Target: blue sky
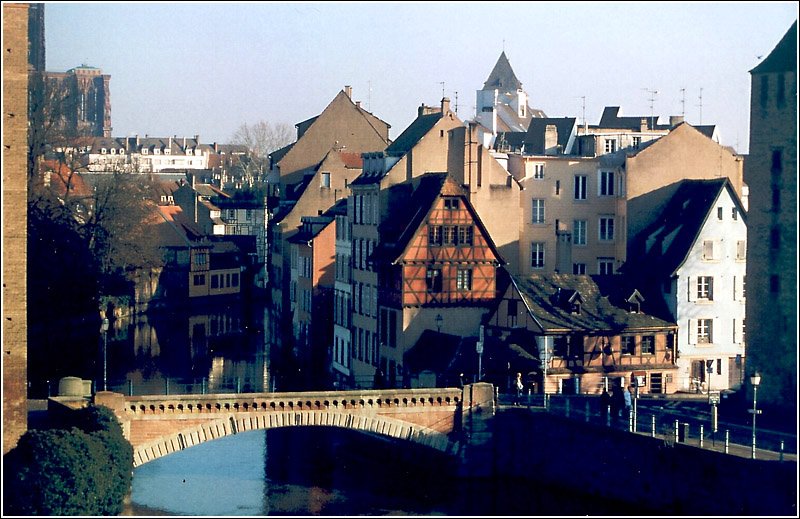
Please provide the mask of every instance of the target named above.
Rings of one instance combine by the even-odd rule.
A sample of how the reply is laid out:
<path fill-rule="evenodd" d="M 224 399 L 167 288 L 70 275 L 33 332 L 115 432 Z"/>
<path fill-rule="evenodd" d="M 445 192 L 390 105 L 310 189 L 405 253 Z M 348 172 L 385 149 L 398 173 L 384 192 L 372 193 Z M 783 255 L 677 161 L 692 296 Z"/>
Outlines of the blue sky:
<path fill-rule="evenodd" d="M 354 99 L 392 126 L 390 136 L 394 139 L 414 119 L 419 104 L 438 105 L 444 91 L 463 120 L 474 116 L 475 97 L 504 49 L 532 104 L 552 117 L 584 117 L 596 125 L 605 106 L 620 106 L 623 115 L 649 115 L 652 96 L 654 113 L 665 123 L 669 115 L 684 115 L 690 124 L 718 124 L 722 143 L 748 151 L 750 70 L 772 50 L 799 14 L 796 2 L 618 2 L 515 2 L 335 3 L 48 3 L 46 7 L 46 66 L 49 71 L 63 71 L 85 63 L 110 74 L 113 135 L 200 136 L 203 142 L 228 142 L 239 125 L 263 120 L 293 125 L 321 112 L 345 85 L 352 85 Z"/>

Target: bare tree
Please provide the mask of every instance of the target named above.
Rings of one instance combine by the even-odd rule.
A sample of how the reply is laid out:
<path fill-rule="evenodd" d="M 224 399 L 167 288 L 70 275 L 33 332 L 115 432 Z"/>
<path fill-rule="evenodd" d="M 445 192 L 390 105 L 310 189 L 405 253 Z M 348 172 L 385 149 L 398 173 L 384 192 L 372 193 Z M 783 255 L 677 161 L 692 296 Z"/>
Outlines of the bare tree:
<path fill-rule="evenodd" d="M 262 120 L 250 125 L 244 123 L 235 131 L 231 139 L 232 144 L 246 145 L 250 152 L 255 158 L 266 159 L 270 153 L 287 145 L 293 141 L 294 137 L 294 133 L 291 127 L 285 123 L 272 123 Z"/>

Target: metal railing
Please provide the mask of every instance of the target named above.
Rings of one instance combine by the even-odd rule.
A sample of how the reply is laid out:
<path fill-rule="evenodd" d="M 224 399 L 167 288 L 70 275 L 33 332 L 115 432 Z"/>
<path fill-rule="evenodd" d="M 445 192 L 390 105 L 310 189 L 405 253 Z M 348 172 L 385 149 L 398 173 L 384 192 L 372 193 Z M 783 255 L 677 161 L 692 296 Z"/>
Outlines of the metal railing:
<path fill-rule="evenodd" d="M 498 405 L 536 408 L 574 420 L 652 436 L 679 443 L 730 453 L 744 449 L 749 454 L 752 441 L 752 430 L 750 425 L 722 421 L 718 422 L 716 432 L 710 419 L 700 413 L 696 416 L 689 416 L 685 413 L 666 409 L 637 406 L 637 411 L 624 412 L 614 417 L 609 410 L 602 410 L 599 398 L 581 395 L 548 394 L 546 402 L 542 394 L 524 394 L 518 399 L 516 394 L 497 394 Z M 766 455 L 771 459 L 781 459 L 785 456 L 797 457 L 797 436 L 790 433 L 759 428 L 757 432 L 757 449 L 775 454 Z"/>

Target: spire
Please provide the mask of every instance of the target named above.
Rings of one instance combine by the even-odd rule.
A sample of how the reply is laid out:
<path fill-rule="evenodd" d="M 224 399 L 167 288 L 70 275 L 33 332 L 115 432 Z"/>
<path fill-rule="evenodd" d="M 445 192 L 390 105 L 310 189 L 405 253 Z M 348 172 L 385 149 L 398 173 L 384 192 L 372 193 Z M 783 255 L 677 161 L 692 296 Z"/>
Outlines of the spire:
<path fill-rule="evenodd" d="M 497 89 L 504 89 L 508 91 L 515 91 L 522 88 L 522 84 L 517 78 L 506 56 L 504 51 L 503 51 L 483 87 L 484 90 Z"/>

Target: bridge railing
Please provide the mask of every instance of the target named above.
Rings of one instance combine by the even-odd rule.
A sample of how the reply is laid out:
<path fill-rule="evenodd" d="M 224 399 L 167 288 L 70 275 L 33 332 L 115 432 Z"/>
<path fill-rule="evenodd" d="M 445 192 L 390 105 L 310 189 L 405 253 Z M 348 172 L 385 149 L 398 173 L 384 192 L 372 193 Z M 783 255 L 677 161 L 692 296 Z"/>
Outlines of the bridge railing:
<path fill-rule="evenodd" d="M 700 414 L 693 416 L 663 408 L 637 408 L 637 412 L 615 416 L 601 409 L 600 398 L 592 395 L 578 395 L 548 394 L 546 407 L 543 394 L 523 394 L 518 401 L 516 394 L 498 394 L 498 403 L 502 405 L 515 405 L 536 408 L 574 420 L 636 432 L 705 448 L 725 449 L 726 439 L 728 444 L 740 448 L 750 448 L 752 443 L 752 428 L 746 425 L 720 420 L 714 433 L 710 417 Z M 789 433 L 761 428 L 757 430 L 757 449 L 778 453 L 797 454 L 797 436 Z"/>

